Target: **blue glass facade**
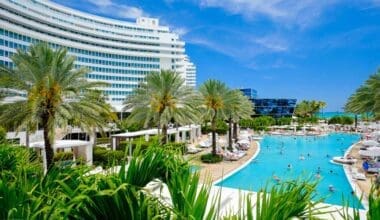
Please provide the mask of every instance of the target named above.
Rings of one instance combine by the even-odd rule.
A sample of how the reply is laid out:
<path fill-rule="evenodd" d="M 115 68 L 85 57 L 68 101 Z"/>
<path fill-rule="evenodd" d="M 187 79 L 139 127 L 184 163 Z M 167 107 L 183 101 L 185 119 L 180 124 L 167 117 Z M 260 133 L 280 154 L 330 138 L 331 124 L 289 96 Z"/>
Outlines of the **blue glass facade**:
<path fill-rule="evenodd" d="M 246 96 L 251 99 L 253 99 L 257 98 L 257 91 L 251 88 L 244 88 L 239 90 Z"/>
<path fill-rule="evenodd" d="M 270 116 L 278 118 L 279 117 L 291 117 L 293 114 L 296 104 L 297 100 L 295 99 L 278 99 L 267 98 L 263 99 L 251 99 L 251 100 L 254 104 L 254 112 L 255 112 L 254 116 Z"/>

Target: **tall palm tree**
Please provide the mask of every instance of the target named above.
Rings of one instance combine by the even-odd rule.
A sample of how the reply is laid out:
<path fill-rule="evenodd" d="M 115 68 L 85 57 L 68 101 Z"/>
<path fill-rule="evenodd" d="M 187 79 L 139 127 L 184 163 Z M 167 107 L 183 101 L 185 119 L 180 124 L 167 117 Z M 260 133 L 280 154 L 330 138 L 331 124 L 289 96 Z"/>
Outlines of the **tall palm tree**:
<path fill-rule="evenodd" d="M 216 123 L 218 118 L 226 119 L 226 110 L 230 103 L 234 101 L 233 91 L 229 90 L 229 88 L 222 82 L 218 80 L 209 79 L 200 86 L 199 91 L 203 102 L 203 106 L 205 109 L 205 113 L 204 115 L 208 118 L 211 123 L 212 139 L 212 154 L 216 155 Z"/>
<path fill-rule="evenodd" d="M 350 96 L 345 106 L 345 111 L 350 112 L 357 114 L 364 114 L 369 113 L 373 114 L 376 118 L 380 118 L 380 68 L 375 74 L 371 75 L 367 81 L 355 91 L 355 93 Z"/>
<path fill-rule="evenodd" d="M 228 146 L 231 150 L 232 148 L 232 126 L 236 125 L 239 120 L 242 119 L 246 119 L 250 118 L 253 113 L 253 104 L 247 97 L 243 95 L 241 91 L 237 90 L 233 90 L 232 93 L 233 98 L 227 106 L 226 110 L 228 118 L 229 126 L 228 138 L 229 138 Z M 234 126 L 234 131 L 235 132 L 237 137 L 236 127 Z M 235 139 L 237 138 L 236 136 Z"/>
<path fill-rule="evenodd" d="M 146 78 L 146 82 L 141 83 L 139 87 L 135 89 L 133 95 L 129 96 L 125 102 L 124 110 L 130 110 L 131 112 L 128 120 L 136 122 L 144 122 L 144 127 L 147 127 L 151 121 L 157 123 L 158 131 L 162 130 L 162 144 L 167 143 L 167 135 L 168 123 L 173 121 L 179 124 L 195 123 L 198 119 L 198 112 L 197 95 L 191 87 L 187 87 L 184 83 L 184 80 L 180 74 L 167 70 L 162 70 L 159 72 L 151 72 Z"/>
<path fill-rule="evenodd" d="M 74 65 L 75 57 L 67 55 L 67 49 L 61 48 L 54 50 L 49 47 L 47 43 L 41 43 L 36 45 L 32 45 L 27 52 L 19 50 L 12 58 L 15 68 L 0 67 L 0 87 L 16 90 L 25 94 L 25 99 L 2 105 L 3 109 L 0 113 L 0 122 L 18 129 L 26 129 L 33 132 L 39 124 L 43 130 L 44 142 L 48 169 L 53 163 L 53 157 L 54 153 L 53 148 L 56 127 L 65 127 L 70 123 L 85 129 L 93 128 L 95 126 L 101 128 L 107 125 L 108 120 L 112 119 L 112 114 L 111 107 L 105 101 L 100 92 L 93 89 L 106 85 L 103 83 L 86 81 L 85 76 L 88 71 L 86 68 L 74 69 Z"/>

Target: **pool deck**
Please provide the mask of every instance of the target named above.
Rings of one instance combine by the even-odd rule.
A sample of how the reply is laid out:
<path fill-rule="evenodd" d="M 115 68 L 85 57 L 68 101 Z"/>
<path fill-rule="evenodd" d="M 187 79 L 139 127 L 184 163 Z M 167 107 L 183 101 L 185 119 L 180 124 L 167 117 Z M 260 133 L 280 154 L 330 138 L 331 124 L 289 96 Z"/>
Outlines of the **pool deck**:
<path fill-rule="evenodd" d="M 368 195 L 369 195 L 372 184 L 375 180 L 375 178 L 374 174 L 370 174 L 366 173 L 365 172 L 362 167 L 363 160 L 361 158 L 359 154 L 359 151 L 361 146 L 360 142 L 353 144 L 346 152 L 345 155 L 346 157 L 348 153 L 349 154 L 359 160 L 355 163 L 355 164 L 351 166 L 349 165 L 345 165 L 343 166 L 348 179 L 358 198 L 362 197 L 363 196 L 362 200 L 362 204 L 367 208 L 368 208 Z M 352 167 L 353 166 L 358 169 L 359 172 L 365 173 L 365 174 L 367 178 L 366 180 L 355 180 L 352 176 Z"/>
<path fill-rule="evenodd" d="M 201 182 L 211 182 L 215 184 L 218 180 L 224 179 L 236 172 L 242 168 L 253 159 L 258 154 L 259 150 L 259 143 L 252 140 L 250 148 L 246 151 L 247 153 L 246 155 L 237 161 L 223 161 L 219 163 L 213 164 L 208 164 L 199 162 L 199 163 L 195 164 L 201 166 L 200 173 L 200 178 Z M 200 155 L 207 153 L 211 151 L 211 149 L 207 149 L 198 154 Z"/>

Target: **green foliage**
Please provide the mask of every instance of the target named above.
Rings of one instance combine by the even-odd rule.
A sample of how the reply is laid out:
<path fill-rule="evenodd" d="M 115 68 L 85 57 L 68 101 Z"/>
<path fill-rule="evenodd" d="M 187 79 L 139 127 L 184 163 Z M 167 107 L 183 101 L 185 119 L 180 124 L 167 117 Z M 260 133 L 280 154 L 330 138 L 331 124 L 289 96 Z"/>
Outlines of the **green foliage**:
<path fill-rule="evenodd" d="M 107 148 L 99 147 L 95 147 L 93 150 L 93 161 L 94 165 L 105 167 L 111 167 L 109 166 L 119 165 L 123 163 L 126 159 L 126 153 L 123 151 L 117 150 L 113 151 L 111 150 L 107 150 Z"/>
<path fill-rule="evenodd" d="M 220 155 L 215 155 L 211 153 L 207 154 L 205 154 L 201 155 L 201 161 L 205 163 L 218 163 L 222 161 L 223 159 L 224 158 Z"/>
<path fill-rule="evenodd" d="M 276 125 L 290 125 L 292 120 L 292 118 L 290 117 L 282 117 L 277 119 L 276 120 Z"/>
<path fill-rule="evenodd" d="M 72 160 L 73 158 L 73 153 L 71 152 L 59 152 L 54 155 L 54 159 L 52 160 L 57 161 Z"/>
<path fill-rule="evenodd" d="M 165 150 L 172 151 L 183 155 L 184 154 L 187 152 L 187 147 L 186 143 L 168 143 L 163 146 L 163 147 Z"/>
<path fill-rule="evenodd" d="M 195 123 L 199 120 L 199 116 L 198 105 L 199 107 L 198 97 L 193 88 L 185 86 L 183 77 L 178 73 L 167 70 L 162 70 L 159 72 L 155 72 L 149 73 L 146 77 L 146 82 L 141 83 L 126 100 L 124 109 L 127 110 L 132 109 L 132 111 L 128 118 L 129 122 L 135 122 L 143 124 L 145 128 L 151 121 L 162 129 L 162 143 L 166 143 L 167 125 L 173 121 L 179 124 L 186 124 Z"/>
<path fill-rule="evenodd" d="M 371 189 L 371 191 L 368 199 L 369 203 L 369 209 L 367 213 L 367 219 L 370 220 L 375 220 L 380 219 L 380 188 L 377 182 Z"/>
<path fill-rule="evenodd" d="M 350 96 L 345 106 L 345 111 L 357 114 L 366 114 L 368 113 L 372 115 L 377 119 L 380 119 L 380 69 L 378 69 L 376 73 L 370 76 L 365 83 L 358 88 L 355 93 Z"/>
<path fill-rule="evenodd" d="M 6 143 L 7 142 L 6 135 L 6 130 L 2 127 L 0 125 L 0 144 Z"/>
<path fill-rule="evenodd" d="M 319 111 L 325 107 L 326 107 L 326 103 L 322 101 L 310 100 L 312 101 L 306 100 L 304 100 L 302 101 L 296 105 L 295 112 L 294 112 L 296 116 L 302 118 L 306 118 L 310 117 L 315 116 L 316 113 L 321 112 Z"/>
<path fill-rule="evenodd" d="M 133 132 L 136 131 L 142 130 L 144 128 L 144 124 L 140 121 L 136 122 L 131 122 L 128 120 L 122 120 L 117 123 L 118 128 L 123 131 Z"/>
<path fill-rule="evenodd" d="M 228 126 L 224 120 L 218 119 L 216 122 L 216 133 L 221 135 L 225 135 L 226 134 L 228 130 Z M 207 134 L 211 132 L 212 132 L 211 125 L 207 124 L 201 127 L 201 130 L 203 134 Z"/>
<path fill-rule="evenodd" d="M 90 71 L 85 68 L 75 69 L 75 57 L 68 55 L 68 50 L 64 47 L 53 49 L 46 43 L 37 43 L 39 44 L 29 46 L 28 51 L 18 50 L 11 58 L 15 68 L 8 68 L 4 66 L 0 66 L 0 87 L 25 92 L 27 99 L 1 105 L 0 118 L 0 124 L 20 130 L 25 128 L 32 132 L 36 130 L 38 124 L 44 131 L 44 139 L 47 163 L 48 167 L 53 163 L 53 153 L 52 144 L 54 140 L 55 132 L 55 128 L 59 127 L 63 128 L 69 125 L 78 126 L 84 130 L 93 132 L 94 127 L 101 129 L 107 127 L 109 122 L 115 119 L 111 106 L 105 102 L 105 98 L 101 91 L 95 89 L 108 85 L 102 82 L 88 81 L 85 76 Z"/>
<path fill-rule="evenodd" d="M 354 119 L 348 116 L 335 116 L 333 117 L 328 120 L 328 124 L 337 124 L 348 125 L 352 125 L 354 123 Z"/>
<path fill-rule="evenodd" d="M 108 137 L 103 137 L 99 138 L 96 138 L 96 143 L 99 144 L 109 144 L 110 142 L 110 138 Z"/>
<path fill-rule="evenodd" d="M 268 130 L 270 125 L 271 126 L 273 125 L 277 122 L 276 121 L 273 117 L 267 116 L 260 116 L 260 117 L 248 119 L 241 119 L 239 123 L 239 125 L 243 128 L 249 128 L 257 131 Z"/>

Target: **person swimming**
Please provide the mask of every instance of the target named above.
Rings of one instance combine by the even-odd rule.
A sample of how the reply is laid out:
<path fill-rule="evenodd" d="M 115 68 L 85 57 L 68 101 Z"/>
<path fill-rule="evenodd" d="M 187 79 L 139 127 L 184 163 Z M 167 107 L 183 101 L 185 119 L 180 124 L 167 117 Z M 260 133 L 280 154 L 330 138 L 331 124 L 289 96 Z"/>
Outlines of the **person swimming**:
<path fill-rule="evenodd" d="M 316 175 L 315 174 L 316 179 L 320 179 L 321 177 L 320 173 L 318 171 Z"/>
<path fill-rule="evenodd" d="M 330 192 L 334 192 L 335 190 L 334 186 L 331 184 L 328 186 L 328 188 Z"/>
<path fill-rule="evenodd" d="M 273 175 L 273 180 L 279 183 L 281 180 L 277 175 Z"/>
<path fill-rule="evenodd" d="M 288 170 L 292 169 L 292 165 L 290 164 L 288 164 L 287 168 Z"/>
<path fill-rule="evenodd" d="M 299 157 L 299 160 L 305 160 L 305 158 L 302 153 Z"/>

